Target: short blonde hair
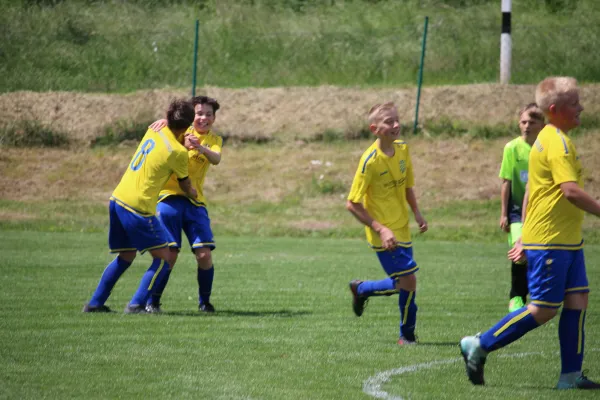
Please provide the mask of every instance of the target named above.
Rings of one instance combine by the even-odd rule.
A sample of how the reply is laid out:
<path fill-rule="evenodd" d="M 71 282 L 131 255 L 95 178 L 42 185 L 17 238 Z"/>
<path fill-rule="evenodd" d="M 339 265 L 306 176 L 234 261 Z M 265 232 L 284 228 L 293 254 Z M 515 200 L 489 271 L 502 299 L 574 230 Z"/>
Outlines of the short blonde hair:
<path fill-rule="evenodd" d="M 543 112 L 537 104 L 538 103 L 530 103 L 518 110 L 518 117 L 519 119 L 525 114 L 532 118 L 543 122 L 545 120 Z"/>
<path fill-rule="evenodd" d="M 540 82 L 537 87 L 535 96 L 537 104 L 543 113 L 548 113 L 549 109 L 552 104 L 560 104 L 565 94 L 572 92 L 577 91 L 577 79 L 570 77 L 549 77 Z"/>
<path fill-rule="evenodd" d="M 388 103 L 374 105 L 369 111 L 368 116 L 368 124 L 376 124 L 380 122 L 383 118 L 383 114 L 388 111 L 392 110 L 396 110 L 396 105 L 392 102 L 386 102 Z"/>

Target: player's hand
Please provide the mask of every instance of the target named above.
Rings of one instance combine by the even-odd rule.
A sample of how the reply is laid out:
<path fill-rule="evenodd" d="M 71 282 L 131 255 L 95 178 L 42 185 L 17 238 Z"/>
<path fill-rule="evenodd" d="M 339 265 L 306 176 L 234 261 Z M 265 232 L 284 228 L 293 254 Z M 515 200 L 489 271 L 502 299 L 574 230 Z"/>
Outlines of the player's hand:
<path fill-rule="evenodd" d="M 521 262 L 526 260 L 525 252 L 524 252 L 521 238 L 519 238 L 515 243 L 513 247 L 508 251 L 508 259 L 514 263 Z"/>
<path fill-rule="evenodd" d="M 509 233 L 510 231 L 510 225 L 508 221 L 508 217 L 506 216 L 501 216 L 499 223 L 501 229 L 505 232 Z"/>
<path fill-rule="evenodd" d="M 392 231 L 388 228 L 384 227 L 380 230 L 379 235 L 382 243 L 382 247 L 386 250 L 391 251 L 397 248 L 397 240 L 394 235 Z"/>
<path fill-rule="evenodd" d="M 191 150 L 196 149 L 202 152 L 202 147 L 198 139 L 195 135 L 191 134 L 186 134 L 184 137 L 184 145 L 186 149 Z"/>
<path fill-rule="evenodd" d="M 196 189 L 192 187 L 191 189 L 190 187 L 190 190 L 188 194 L 192 199 L 196 199 L 197 197 L 197 193 Z"/>
<path fill-rule="evenodd" d="M 158 132 L 162 129 L 167 126 L 167 120 L 165 119 L 161 119 L 152 123 L 149 127 L 151 129 L 156 132 Z"/>
<path fill-rule="evenodd" d="M 427 231 L 428 229 L 428 225 L 426 221 L 422 216 L 422 215 L 419 214 L 415 216 L 415 219 L 419 227 L 420 233 L 423 233 Z"/>

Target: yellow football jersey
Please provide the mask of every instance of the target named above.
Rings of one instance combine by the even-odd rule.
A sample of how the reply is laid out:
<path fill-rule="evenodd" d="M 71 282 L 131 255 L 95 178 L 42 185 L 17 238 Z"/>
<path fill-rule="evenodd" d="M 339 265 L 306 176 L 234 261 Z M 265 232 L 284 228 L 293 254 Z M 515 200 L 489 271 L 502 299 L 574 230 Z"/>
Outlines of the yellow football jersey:
<path fill-rule="evenodd" d="M 399 246 L 412 247 L 409 226 L 408 204 L 406 198 L 406 189 L 414 186 L 413 168 L 408 149 L 408 145 L 403 141 L 394 141 L 395 154 L 390 158 L 378 148 L 377 142 L 373 143 L 362 156 L 355 174 L 348 200 L 355 203 L 362 203 L 366 210 L 372 218 L 392 230 L 398 241 Z M 365 227 L 367 240 L 371 247 L 377 251 L 383 250 L 379 234 L 369 227 Z"/>
<path fill-rule="evenodd" d="M 188 152 L 189 162 L 189 177 L 193 186 L 196 190 L 198 195 L 196 200 L 188 198 L 194 205 L 204 205 L 206 201 L 203 191 L 203 186 L 206 175 L 211 164 L 205 155 L 201 154 L 196 150 L 192 150 Z M 193 134 L 199 139 L 201 145 L 208 147 L 213 152 L 221 153 L 223 141 L 221 137 L 210 131 L 204 135 L 200 135 L 192 126 L 185 132 Z M 160 201 L 171 195 L 185 195 L 178 184 L 177 178 L 174 174 L 169 180 L 160 194 Z"/>
<path fill-rule="evenodd" d="M 552 125 L 547 125 L 539 134 L 530 154 L 529 163 L 529 199 L 527 208 L 526 219 L 523 229 L 522 238 L 525 249 L 580 249 L 583 245 L 582 234 L 581 230 L 584 212 L 566 199 L 560 188 L 560 183 L 575 182 L 583 188 L 582 167 L 574 145 L 568 136 Z"/>
<path fill-rule="evenodd" d="M 186 178 L 188 174 L 188 153 L 184 146 L 179 143 L 169 128 L 165 127 L 159 133 L 149 129 L 141 141 L 120 182 L 114 191 L 111 198 L 129 210 L 144 215 L 154 215 L 159 193 L 163 188 L 168 179 L 173 175 L 180 179 Z"/>

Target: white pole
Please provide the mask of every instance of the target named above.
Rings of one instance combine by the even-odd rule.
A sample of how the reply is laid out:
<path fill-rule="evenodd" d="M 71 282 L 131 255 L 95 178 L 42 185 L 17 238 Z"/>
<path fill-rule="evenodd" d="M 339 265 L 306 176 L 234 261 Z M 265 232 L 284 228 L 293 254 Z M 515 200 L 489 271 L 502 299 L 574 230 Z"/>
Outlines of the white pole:
<path fill-rule="evenodd" d="M 500 53 L 500 82 L 507 85 L 510 81 L 511 69 L 511 55 L 512 51 L 511 28 L 511 0 L 501 0 L 502 22 L 501 38 Z"/>

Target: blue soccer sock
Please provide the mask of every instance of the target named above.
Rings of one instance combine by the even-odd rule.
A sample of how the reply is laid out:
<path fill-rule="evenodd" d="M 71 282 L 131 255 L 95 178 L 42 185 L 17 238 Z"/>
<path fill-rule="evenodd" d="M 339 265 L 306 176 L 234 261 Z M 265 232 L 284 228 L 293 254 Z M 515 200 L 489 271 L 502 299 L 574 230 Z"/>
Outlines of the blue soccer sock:
<path fill-rule="evenodd" d="M 390 278 L 385 279 L 376 281 L 364 281 L 360 283 L 357 289 L 358 294 L 365 297 L 390 295 L 398 293 L 397 289 L 395 288 L 396 282 L 394 279 Z"/>
<path fill-rule="evenodd" d="M 146 305 L 148 299 L 151 295 L 157 282 L 163 279 L 164 275 L 168 273 L 169 269 L 169 264 L 165 261 L 158 258 L 154 258 L 152 264 L 144 274 L 137 290 L 129 304 L 131 306 L 135 306 Z"/>
<path fill-rule="evenodd" d="M 482 349 L 488 352 L 496 350 L 505 346 L 513 342 L 539 326 L 526 306 L 520 309 L 508 314 L 490 329 L 480 336 L 480 342 Z"/>
<path fill-rule="evenodd" d="M 209 303 L 214 277 L 214 266 L 211 266 L 211 268 L 206 270 L 199 268 L 197 270 L 197 279 L 199 290 L 199 304 L 205 304 Z"/>
<path fill-rule="evenodd" d="M 414 342 L 415 338 L 416 316 L 418 308 L 415 302 L 416 291 L 408 291 L 401 289 L 399 293 L 400 324 L 400 336 L 406 338 L 406 339 Z"/>
<path fill-rule="evenodd" d="M 102 275 L 99 283 L 91 299 L 88 304 L 92 307 L 98 307 L 104 305 L 116 283 L 120 277 L 128 268 L 132 264 L 129 262 L 124 260 L 117 256 L 105 269 Z"/>
<path fill-rule="evenodd" d="M 160 300 L 167 284 L 172 270 L 172 268 L 167 268 L 164 274 L 160 274 L 158 275 L 153 287 L 152 294 L 147 301 L 147 305 L 155 304 L 158 305 L 160 304 Z"/>
<path fill-rule="evenodd" d="M 559 336 L 561 355 L 561 375 L 581 371 L 582 367 L 584 351 L 584 344 L 585 338 L 584 329 L 586 310 L 579 310 L 563 308 L 559 322 Z"/>

